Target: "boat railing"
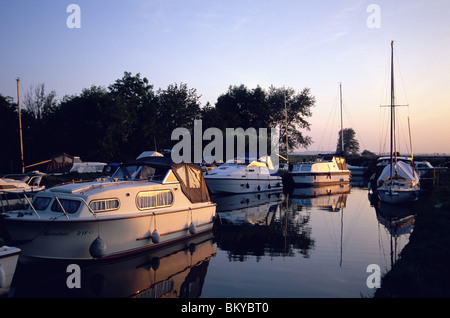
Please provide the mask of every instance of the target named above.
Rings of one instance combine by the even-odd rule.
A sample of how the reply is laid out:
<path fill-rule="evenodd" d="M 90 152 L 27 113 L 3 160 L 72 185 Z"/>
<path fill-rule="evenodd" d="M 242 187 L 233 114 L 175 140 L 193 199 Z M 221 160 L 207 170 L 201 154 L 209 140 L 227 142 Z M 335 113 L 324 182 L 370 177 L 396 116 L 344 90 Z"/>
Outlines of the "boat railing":
<path fill-rule="evenodd" d="M 39 214 L 30 199 L 26 194 L 23 194 L 23 197 L 20 197 L 18 193 L 16 194 L 22 205 L 22 210 L 31 209 L 39 220 L 41 218 Z M 9 200 L 5 195 L 5 199 L 3 196 L 7 193 L 4 191 L 0 191 L 0 200 L 2 208 L 2 213 L 5 214 L 10 211 L 14 211 L 14 206 L 10 204 Z M 82 202 L 95 219 L 99 219 L 95 213 L 89 205 L 83 198 L 79 198 L 80 202 Z M 69 215 L 64 208 L 58 197 L 59 196 L 54 196 L 55 200 L 61 209 L 67 219 L 70 219 Z"/>
<path fill-rule="evenodd" d="M 0 203 L 2 208 L 2 212 L 5 213 L 5 212 L 13 210 L 17 205 L 22 205 L 22 208 L 26 208 L 24 201 L 25 193 L 25 191 L 21 192 L 14 192 L 14 193 L 7 191 L 0 191 Z M 17 198 L 12 199 L 7 196 L 12 194 L 14 194 Z M 19 203 L 12 204 L 10 201 L 18 201 Z M 22 193 L 24 197 L 19 196 L 21 195 Z"/>

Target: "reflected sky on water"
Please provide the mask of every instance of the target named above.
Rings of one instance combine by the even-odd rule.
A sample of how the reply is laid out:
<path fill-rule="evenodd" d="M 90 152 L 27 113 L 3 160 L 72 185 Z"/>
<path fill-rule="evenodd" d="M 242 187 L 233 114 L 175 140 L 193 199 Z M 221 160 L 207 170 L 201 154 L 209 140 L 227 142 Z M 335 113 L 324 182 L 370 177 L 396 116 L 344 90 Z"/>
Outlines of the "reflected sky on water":
<path fill-rule="evenodd" d="M 288 195 L 280 192 L 212 197 L 217 204 L 218 218 L 212 233 L 200 236 L 160 250 L 144 253 L 123 259 L 105 262 L 81 262 L 81 288 L 67 288 L 67 267 L 70 262 L 50 261 L 19 265 L 14 278 L 11 297 L 128 297 L 162 298 L 197 297 L 219 298 L 336 297 L 371 297 L 375 291 L 367 287 L 366 280 L 371 273 L 366 272 L 368 265 L 375 264 L 380 266 L 382 274 L 388 271 L 409 239 L 414 223 L 414 216 L 410 215 L 410 208 L 402 206 L 396 207 L 369 202 L 368 190 L 348 185 L 316 188 L 298 188 Z"/>
<path fill-rule="evenodd" d="M 248 198 L 241 196 L 229 197 L 230 202 L 242 202 L 241 208 L 236 204 L 227 205 L 224 198 L 218 199 L 218 210 L 222 222 L 214 231 L 217 247 L 216 256 L 211 260 L 201 297 L 369 297 L 373 295 L 374 290 L 367 287 L 366 280 L 371 273 L 366 272 L 368 264 L 376 264 L 380 266 L 382 274 L 387 272 L 408 240 L 414 223 L 414 216 L 409 216 L 410 209 L 403 207 L 379 206 L 378 202 L 370 205 L 367 189 L 347 186 L 314 188 L 298 188 L 288 195 L 270 195 L 262 194 L 258 197 Z M 260 204 L 252 204 L 259 200 Z"/>

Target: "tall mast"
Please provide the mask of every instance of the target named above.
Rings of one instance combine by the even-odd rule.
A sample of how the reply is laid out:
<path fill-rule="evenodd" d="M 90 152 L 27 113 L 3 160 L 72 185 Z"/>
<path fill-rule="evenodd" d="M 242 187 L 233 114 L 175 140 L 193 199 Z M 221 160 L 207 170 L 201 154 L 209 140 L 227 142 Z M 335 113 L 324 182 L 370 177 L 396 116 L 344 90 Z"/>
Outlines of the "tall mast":
<path fill-rule="evenodd" d="M 17 89 L 18 107 L 19 126 L 20 143 L 21 159 L 21 165 L 22 173 L 26 172 L 25 171 L 24 164 L 23 150 L 22 131 L 21 112 L 20 102 L 19 83 L 20 79 L 18 78 L 16 78 L 17 84 Z"/>
<path fill-rule="evenodd" d="M 343 156 L 344 154 L 344 140 L 343 123 L 342 105 L 342 86 L 341 82 L 339 83 L 340 89 L 340 104 L 341 122 L 341 150 Z"/>
<path fill-rule="evenodd" d="M 287 163 L 289 166 L 289 162 L 288 145 L 288 123 L 287 114 L 286 97 L 286 89 L 284 89 L 284 100 L 285 114 L 285 118 L 286 134 L 285 139 L 286 137 L 286 157 Z"/>
<path fill-rule="evenodd" d="M 394 85 L 394 70 L 393 55 L 393 51 L 394 41 L 391 41 L 391 133 L 390 154 L 391 159 L 390 172 L 391 179 L 392 181 L 393 172 L 393 168 L 394 154 L 395 156 L 395 162 L 396 160 L 396 151 L 395 130 L 395 106 Z"/>

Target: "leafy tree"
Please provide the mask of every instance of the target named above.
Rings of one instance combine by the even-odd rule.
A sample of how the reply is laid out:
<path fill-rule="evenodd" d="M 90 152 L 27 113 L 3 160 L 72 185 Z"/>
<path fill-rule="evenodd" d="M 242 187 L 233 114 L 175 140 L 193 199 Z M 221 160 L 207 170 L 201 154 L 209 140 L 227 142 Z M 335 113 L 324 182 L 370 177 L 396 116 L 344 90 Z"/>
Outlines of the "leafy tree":
<path fill-rule="evenodd" d="M 0 173 L 4 173 L 16 171 L 20 169 L 20 159 L 19 136 L 19 125 L 17 109 L 17 104 L 14 103 L 12 97 L 6 97 L 0 94 L 0 134 L 2 136 L 2 149 L 0 152 Z"/>
<path fill-rule="evenodd" d="M 88 89 L 83 89 L 81 95 L 66 98 L 61 104 L 54 118 L 54 126 L 58 133 L 55 143 L 55 148 L 59 148 L 58 152 L 67 152 L 71 154 L 79 155 L 84 160 L 104 161 L 119 160 L 119 158 L 127 158 L 127 145 L 130 132 L 130 126 L 123 124 L 130 121 L 130 117 L 124 104 L 117 101 L 109 94 L 105 88 L 94 86 Z"/>
<path fill-rule="evenodd" d="M 54 90 L 47 94 L 46 95 L 45 88 L 45 83 L 41 83 L 34 87 L 32 86 L 25 92 L 24 101 L 23 103 L 25 107 L 32 116 L 38 120 L 40 120 L 44 117 L 49 115 L 55 110 L 57 106 L 56 93 Z"/>
<path fill-rule="evenodd" d="M 166 90 L 159 89 L 157 93 L 157 103 L 156 123 L 158 134 L 157 140 L 158 144 L 158 147 L 165 148 L 171 147 L 177 141 L 171 141 L 171 134 L 173 130 L 180 127 L 186 128 L 192 132 L 193 128 L 194 120 L 200 118 L 201 109 L 200 108 L 200 96 L 197 94 L 196 89 L 188 89 L 187 84 L 181 83 L 180 85 L 176 84 L 169 85 Z"/>
<path fill-rule="evenodd" d="M 157 112 L 158 102 L 153 89 L 153 85 L 150 85 L 146 77 L 142 78 L 138 72 L 134 77 L 130 72 L 124 72 L 123 78 L 119 79 L 113 84 L 109 86 L 109 91 L 112 97 L 117 103 L 121 104 L 121 108 L 125 111 L 123 125 L 122 129 L 128 131 L 127 142 L 127 150 L 134 158 L 144 150 L 153 149 L 155 146 L 155 141 L 160 133 L 157 127 Z"/>
<path fill-rule="evenodd" d="M 344 144 L 344 149 L 343 154 L 344 156 L 353 155 L 357 155 L 359 151 L 359 142 L 356 140 L 355 135 L 355 131 L 351 128 L 344 128 L 343 132 Z M 336 153 L 342 153 L 342 138 L 341 131 L 339 131 L 339 136 L 336 148 Z"/>
<path fill-rule="evenodd" d="M 221 125 L 217 127 L 223 129 L 230 127 L 241 127 L 245 129 L 249 127 L 260 128 L 280 128 L 280 147 L 282 152 L 286 150 L 286 112 L 287 114 L 287 128 L 289 148 L 291 150 L 298 147 L 308 147 L 312 141 L 310 137 L 306 136 L 301 131 L 305 129 L 310 130 L 310 124 L 305 120 L 312 115 L 311 110 L 315 103 L 315 98 L 310 95 L 310 91 L 307 87 L 301 93 L 296 93 L 294 89 L 276 88 L 272 85 L 267 92 L 259 86 L 252 90 L 248 89 L 244 84 L 239 86 L 230 86 L 227 93 L 220 96 L 217 101 L 216 106 L 217 115 L 221 120 Z M 205 112 L 209 118 L 214 118 L 212 109 L 208 108 Z M 287 113 L 285 110 L 285 96 L 286 98 L 286 107 Z"/>
<path fill-rule="evenodd" d="M 270 110 L 272 127 L 280 127 L 280 152 L 286 152 L 286 132 L 288 135 L 288 148 L 291 150 L 299 147 L 303 147 L 307 148 L 312 142 L 311 137 L 305 136 L 302 132 L 302 130 L 310 131 L 310 123 L 305 119 L 312 116 L 311 108 L 315 105 L 315 97 L 311 95 L 310 89 L 308 88 L 303 89 L 300 93 L 296 93 L 294 89 L 290 88 L 286 89 L 282 88 L 276 88 L 272 86 L 269 88 L 268 99 L 268 107 Z M 286 127 L 286 121 L 287 123 L 287 130 Z"/>

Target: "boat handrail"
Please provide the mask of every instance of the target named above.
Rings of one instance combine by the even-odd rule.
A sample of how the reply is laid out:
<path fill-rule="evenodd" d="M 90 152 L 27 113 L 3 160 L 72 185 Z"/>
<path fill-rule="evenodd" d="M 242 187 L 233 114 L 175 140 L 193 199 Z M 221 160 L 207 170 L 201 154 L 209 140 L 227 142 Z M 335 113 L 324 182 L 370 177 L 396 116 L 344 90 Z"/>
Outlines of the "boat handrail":
<path fill-rule="evenodd" d="M 86 206 L 92 215 L 97 219 L 98 219 L 96 214 L 95 213 L 90 207 L 87 203 L 83 198 L 80 198 L 81 200 Z"/>
<path fill-rule="evenodd" d="M 40 216 L 39 215 L 32 204 L 28 197 L 24 194 L 24 197 L 28 203 L 30 207 L 31 207 L 38 219 L 40 219 Z"/>
<path fill-rule="evenodd" d="M 67 219 L 69 219 L 69 218 L 65 210 L 62 205 L 57 196 L 55 196 L 55 200 L 57 201 L 61 208 Z"/>
<path fill-rule="evenodd" d="M 33 211 L 37 218 L 40 219 L 40 216 L 38 212 L 37 212 L 29 198 L 24 194 L 24 198 L 27 202 L 29 206 Z M 91 208 L 87 202 L 82 198 L 79 198 L 82 203 L 86 206 L 89 211 L 94 217 L 95 219 L 99 219 L 95 213 Z M 70 219 L 69 216 L 65 210 L 58 197 L 58 196 L 55 195 L 54 197 L 57 202 L 58 203 L 67 219 Z M 3 198 L 0 197 L 1 205 L 2 205 L 3 213 L 5 213 L 5 206 L 3 203 Z M 10 206 L 8 199 L 6 199 L 7 205 Z M 5 191 L 0 191 L 1 195 Z"/>

